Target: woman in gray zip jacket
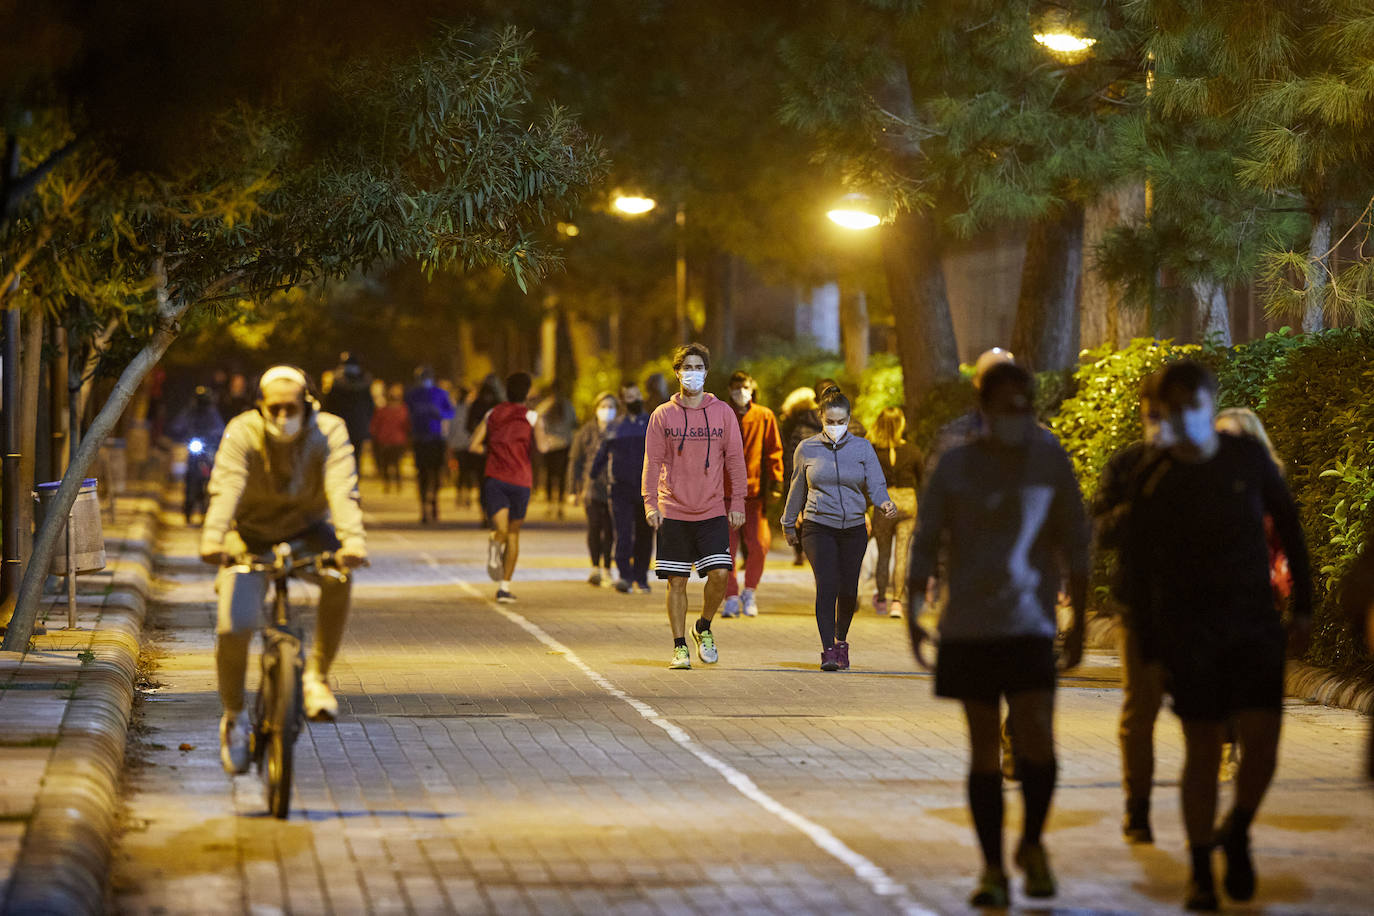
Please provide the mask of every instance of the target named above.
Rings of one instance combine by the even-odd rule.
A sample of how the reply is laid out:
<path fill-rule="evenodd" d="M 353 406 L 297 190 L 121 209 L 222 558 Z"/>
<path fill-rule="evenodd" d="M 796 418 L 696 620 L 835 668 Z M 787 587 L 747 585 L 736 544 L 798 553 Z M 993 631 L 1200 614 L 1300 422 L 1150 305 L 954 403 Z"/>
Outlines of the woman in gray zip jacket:
<path fill-rule="evenodd" d="M 847 635 L 857 606 L 860 569 L 869 538 L 865 518 L 870 501 L 888 518 L 897 516 L 897 508 L 887 493 L 883 471 L 872 445 L 866 439 L 849 434 L 851 404 L 837 388 L 830 388 L 817 404 L 823 425 L 823 432 L 799 442 L 794 455 L 792 477 L 782 523 L 789 544 L 802 544 L 816 580 L 815 616 L 822 645 L 821 666 L 822 671 L 846 670 L 849 666 Z M 798 515 L 804 518 L 798 531 Z"/>

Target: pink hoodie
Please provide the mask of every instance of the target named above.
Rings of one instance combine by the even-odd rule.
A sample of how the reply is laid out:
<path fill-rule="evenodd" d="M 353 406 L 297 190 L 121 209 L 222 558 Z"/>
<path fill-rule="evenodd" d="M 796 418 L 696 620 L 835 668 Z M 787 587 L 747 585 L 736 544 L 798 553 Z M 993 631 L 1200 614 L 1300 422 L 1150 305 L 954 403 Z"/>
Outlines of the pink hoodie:
<path fill-rule="evenodd" d="M 698 408 L 683 408 L 680 395 L 676 395 L 654 411 L 648 423 L 644 469 L 641 488 L 647 510 L 657 510 L 665 518 L 687 521 L 697 521 L 726 515 L 727 511 L 743 513 L 748 481 L 738 420 L 730 406 L 707 393 Z"/>

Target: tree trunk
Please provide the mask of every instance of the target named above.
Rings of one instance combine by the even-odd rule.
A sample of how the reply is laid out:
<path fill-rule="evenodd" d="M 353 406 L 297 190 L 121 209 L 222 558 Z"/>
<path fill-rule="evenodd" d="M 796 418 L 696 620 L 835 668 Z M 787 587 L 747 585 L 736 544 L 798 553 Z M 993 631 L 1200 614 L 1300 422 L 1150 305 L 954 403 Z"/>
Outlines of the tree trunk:
<path fill-rule="evenodd" d="M 892 224 L 881 229 L 883 261 L 895 322 L 899 358 L 903 371 L 904 394 L 908 412 L 917 408 L 925 394 L 940 380 L 956 377 L 958 370 L 958 349 L 947 296 L 936 228 L 930 214 L 905 212 L 898 215 Z"/>
<path fill-rule="evenodd" d="M 1229 299 L 1224 283 L 1214 278 L 1194 280 L 1192 286 L 1194 297 L 1194 333 L 1199 343 L 1210 342 L 1223 347 L 1232 347 L 1233 339 L 1229 310 Z"/>
<path fill-rule="evenodd" d="M 112 318 L 97 336 L 90 342 L 78 381 L 80 386 L 76 404 L 72 413 L 84 422 L 94 385 L 96 373 L 104 353 L 120 324 L 120 318 Z"/>
<path fill-rule="evenodd" d="M 158 311 L 157 329 L 144 347 L 122 372 L 110 396 L 97 414 L 64 476 L 43 523 L 36 536 L 30 561 L 25 569 L 14 612 L 0 648 L 6 651 L 25 651 L 31 637 L 45 579 L 58 538 L 88 470 L 97 457 L 100 445 L 113 430 L 124 410 L 149 372 L 153 369 L 180 331 L 179 322 L 190 306 L 189 300 L 169 300 L 165 270 L 159 257 L 156 264 Z"/>
<path fill-rule="evenodd" d="M 1080 347 L 1090 349 L 1105 345 L 1122 347 L 1132 339 L 1147 334 L 1147 309 L 1131 308 L 1123 301 L 1120 288 L 1107 282 L 1097 268 L 1094 252 L 1102 243 L 1107 232 L 1118 226 L 1140 221 L 1144 214 L 1143 184 L 1129 184 L 1105 192 L 1085 209 L 1084 220 L 1083 288 L 1080 303 Z"/>
<path fill-rule="evenodd" d="M 1068 205 L 1062 214 L 1032 224 L 1028 238 L 1011 347 L 1021 363 L 1033 371 L 1059 370 L 1074 365 L 1079 351 L 1079 304 L 1082 287 L 1084 212 L 1080 205 Z"/>
<path fill-rule="evenodd" d="M 869 362 L 870 350 L 870 330 L 866 298 L 862 290 L 841 285 L 840 318 L 842 347 L 846 373 L 856 385 Z"/>
<path fill-rule="evenodd" d="M 50 480 L 59 479 L 65 467 L 68 437 L 69 438 L 67 401 L 68 397 L 68 377 L 69 365 L 66 330 L 59 321 L 53 320 L 51 324 L 53 351 L 49 364 L 49 406 L 50 460 L 45 476 Z"/>
<path fill-rule="evenodd" d="M 1331 252 L 1332 208 L 1322 206 L 1313 213 L 1309 245 L 1309 255 L 1304 314 L 1302 324 L 1303 333 L 1311 333 L 1324 329 L 1324 301 L 1329 278 Z"/>
<path fill-rule="evenodd" d="M 20 432 L 19 485 L 20 489 L 19 512 L 21 531 L 21 558 L 26 563 L 32 549 L 34 514 L 34 502 L 31 496 L 35 489 L 37 466 L 37 431 L 42 369 L 42 346 L 45 321 L 41 315 L 29 315 L 23 323 L 22 342 L 19 416 Z"/>

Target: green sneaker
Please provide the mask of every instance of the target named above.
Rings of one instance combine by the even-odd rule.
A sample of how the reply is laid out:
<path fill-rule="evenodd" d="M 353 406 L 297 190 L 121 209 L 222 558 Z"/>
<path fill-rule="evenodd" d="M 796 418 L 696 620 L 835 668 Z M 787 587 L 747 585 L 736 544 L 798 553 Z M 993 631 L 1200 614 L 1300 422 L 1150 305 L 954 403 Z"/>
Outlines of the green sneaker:
<path fill-rule="evenodd" d="M 1056 881 L 1050 868 L 1047 855 L 1043 844 L 1022 844 L 1018 849 L 1015 859 L 1017 866 L 1025 872 L 1025 892 L 1029 897 L 1044 898 L 1055 896 L 1057 890 Z"/>
<path fill-rule="evenodd" d="M 718 653 L 712 632 L 708 629 L 699 633 L 693 625 L 691 631 L 698 648 L 698 654 L 701 661 L 707 664 L 715 664 L 718 660 Z"/>
<path fill-rule="evenodd" d="M 669 666 L 670 669 L 683 670 L 691 668 L 690 652 L 686 646 L 675 646 L 672 659 Z"/>
<path fill-rule="evenodd" d="M 969 900 L 970 905 L 976 907 L 999 908 L 1007 908 L 1010 903 L 1009 883 L 1007 876 L 1001 868 L 985 868 L 979 879 L 979 883 L 974 893 Z"/>

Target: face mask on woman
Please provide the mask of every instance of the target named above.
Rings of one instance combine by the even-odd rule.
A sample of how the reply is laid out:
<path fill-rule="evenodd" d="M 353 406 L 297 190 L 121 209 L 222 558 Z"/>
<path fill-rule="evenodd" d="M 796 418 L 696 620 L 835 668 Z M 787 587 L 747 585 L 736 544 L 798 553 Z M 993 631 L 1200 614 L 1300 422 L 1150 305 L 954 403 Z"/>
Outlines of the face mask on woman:
<path fill-rule="evenodd" d="M 825 435 L 829 438 L 832 443 L 838 444 L 848 432 L 848 423 L 844 424 L 825 424 L 823 427 Z"/>
<path fill-rule="evenodd" d="M 616 418 L 617 411 L 615 407 L 609 406 L 596 409 L 596 414 L 598 421 L 604 426 Z"/>

